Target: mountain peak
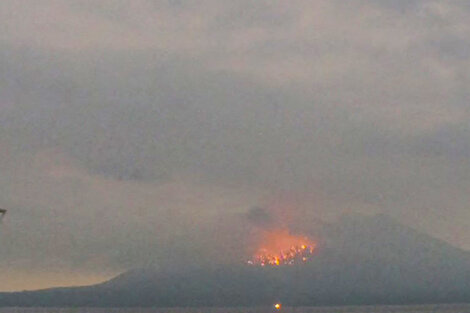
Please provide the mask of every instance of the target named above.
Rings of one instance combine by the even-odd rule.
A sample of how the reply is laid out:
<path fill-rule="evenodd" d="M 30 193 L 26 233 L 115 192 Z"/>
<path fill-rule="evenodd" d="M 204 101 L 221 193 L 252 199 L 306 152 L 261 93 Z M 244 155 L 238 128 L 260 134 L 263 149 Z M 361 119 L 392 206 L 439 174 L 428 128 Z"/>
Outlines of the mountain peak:
<path fill-rule="evenodd" d="M 309 263 L 282 267 L 266 268 L 241 264 L 235 265 L 206 266 L 165 269 L 144 269 L 129 271 L 104 284 L 88 287 L 47 290 L 23 293 L 0 294 L 0 306 L 36 305 L 49 306 L 206 306 L 238 306 L 269 305 L 280 299 L 286 304 L 306 305 L 385 304 L 464 302 L 470 300 L 470 258 L 468 253 L 401 224 L 386 215 L 366 216 L 345 216 L 339 222 L 323 229 L 324 242 Z"/>

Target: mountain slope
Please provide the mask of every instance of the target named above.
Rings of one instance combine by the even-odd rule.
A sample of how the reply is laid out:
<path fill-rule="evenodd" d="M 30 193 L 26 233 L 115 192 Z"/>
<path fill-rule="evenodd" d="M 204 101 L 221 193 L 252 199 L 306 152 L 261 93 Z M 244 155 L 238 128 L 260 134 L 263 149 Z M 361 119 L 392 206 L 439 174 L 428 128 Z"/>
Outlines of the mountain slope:
<path fill-rule="evenodd" d="M 305 265 L 277 268 L 262 268 L 243 265 L 210 267 L 188 267 L 169 271 L 136 270 L 125 273 L 105 283 L 89 287 L 51 289 L 31 292 L 9 293 L 0 294 L 0 306 L 159 306 L 163 307 L 180 306 L 238 306 L 269 305 L 276 301 L 299 305 L 384 304 L 435 303 L 470 302 L 470 254 L 431 237 L 399 224 L 384 215 L 370 218 L 358 217 L 347 217 L 340 222 L 325 228 L 321 232 L 324 239 L 312 261 Z"/>

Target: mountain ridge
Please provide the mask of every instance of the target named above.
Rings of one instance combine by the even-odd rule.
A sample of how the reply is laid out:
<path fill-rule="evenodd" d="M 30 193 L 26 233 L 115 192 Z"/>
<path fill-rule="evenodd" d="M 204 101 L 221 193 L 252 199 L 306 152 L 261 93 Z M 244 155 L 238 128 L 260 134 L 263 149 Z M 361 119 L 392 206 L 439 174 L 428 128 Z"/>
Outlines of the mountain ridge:
<path fill-rule="evenodd" d="M 413 304 L 470 302 L 470 253 L 396 222 L 387 216 L 363 217 L 347 217 L 335 224 L 330 225 L 322 231 L 324 238 L 310 263 L 276 268 L 250 266 L 245 264 L 210 266 L 190 266 L 171 270 L 139 269 L 126 272 L 106 282 L 94 286 L 58 288 L 44 290 L 12 293 L 0 293 L 0 306 L 93 306 L 102 307 L 115 306 L 120 307 L 147 306 L 166 307 L 189 306 L 245 306 L 268 305 L 281 300 L 284 304 L 307 305 Z"/>

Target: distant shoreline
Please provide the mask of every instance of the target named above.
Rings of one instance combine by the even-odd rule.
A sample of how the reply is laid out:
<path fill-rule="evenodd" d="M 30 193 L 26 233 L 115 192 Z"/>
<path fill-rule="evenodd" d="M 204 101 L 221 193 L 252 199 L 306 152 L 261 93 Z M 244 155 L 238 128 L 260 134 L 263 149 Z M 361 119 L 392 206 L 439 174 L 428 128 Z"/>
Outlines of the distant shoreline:
<path fill-rule="evenodd" d="M 257 313 L 274 312 L 273 307 L 263 306 L 257 307 L 170 307 L 166 308 L 162 307 L 6 307 L 0 308 L 0 313 L 110 313 L 114 312 L 125 313 L 222 313 Z M 393 305 L 357 305 L 335 306 L 308 306 L 290 307 L 284 306 L 281 311 L 286 313 L 294 311 L 298 313 L 356 313 L 373 313 L 377 312 L 398 313 L 404 313 L 409 312 L 418 313 L 459 313 L 470 312 L 470 303 L 457 303 L 453 304 L 447 304 Z"/>

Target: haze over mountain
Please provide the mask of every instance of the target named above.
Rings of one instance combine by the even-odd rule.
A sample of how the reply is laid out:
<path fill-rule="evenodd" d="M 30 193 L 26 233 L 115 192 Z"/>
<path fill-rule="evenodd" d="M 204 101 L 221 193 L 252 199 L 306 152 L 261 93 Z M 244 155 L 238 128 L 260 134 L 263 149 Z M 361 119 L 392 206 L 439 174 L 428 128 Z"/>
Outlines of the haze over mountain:
<path fill-rule="evenodd" d="M 0 208 L 9 209 L 0 228 L 0 292 L 100 283 L 132 268 L 173 267 L 181 260 L 190 259 L 200 267 L 240 262 L 251 246 L 248 223 L 239 218 L 248 208 L 261 207 L 277 212 L 280 223 L 299 233 L 317 235 L 317 223 L 332 222 L 345 213 L 388 214 L 400 223 L 470 251 L 470 88 L 470 1 L 460 0 L 304 0 L 277 1 L 215 0 L 190 1 L 170 0 L 0 0 Z M 389 247 L 386 239 L 384 244 L 349 242 L 325 235 L 324 257 L 341 258 L 340 249 L 352 250 L 341 263 L 375 260 L 365 252 Z M 395 253 L 386 252 L 381 259 L 394 264 Z"/>
<path fill-rule="evenodd" d="M 201 306 L 238 306 L 269 305 L 276 301 L 281 301 L 286 304 L 305 305 L 444 303 L 461 302 L 470 302 L 470 254 L 441 241 L 402 225 L 383 215 L 366 218 L 362 216 L 346 216 L 340 222 L 321 228 L 322 239 L 311 261 L 305 264 L 280 267 L 261 267 L 244 264 L 211 266 L 196 266 L 189 264 L 180 267 L 153 269 L 138 269 L 127 272 L 105 283 L 88 287 L 60 288 L 37 291 L 0 294 L 0 306 Z"/>

